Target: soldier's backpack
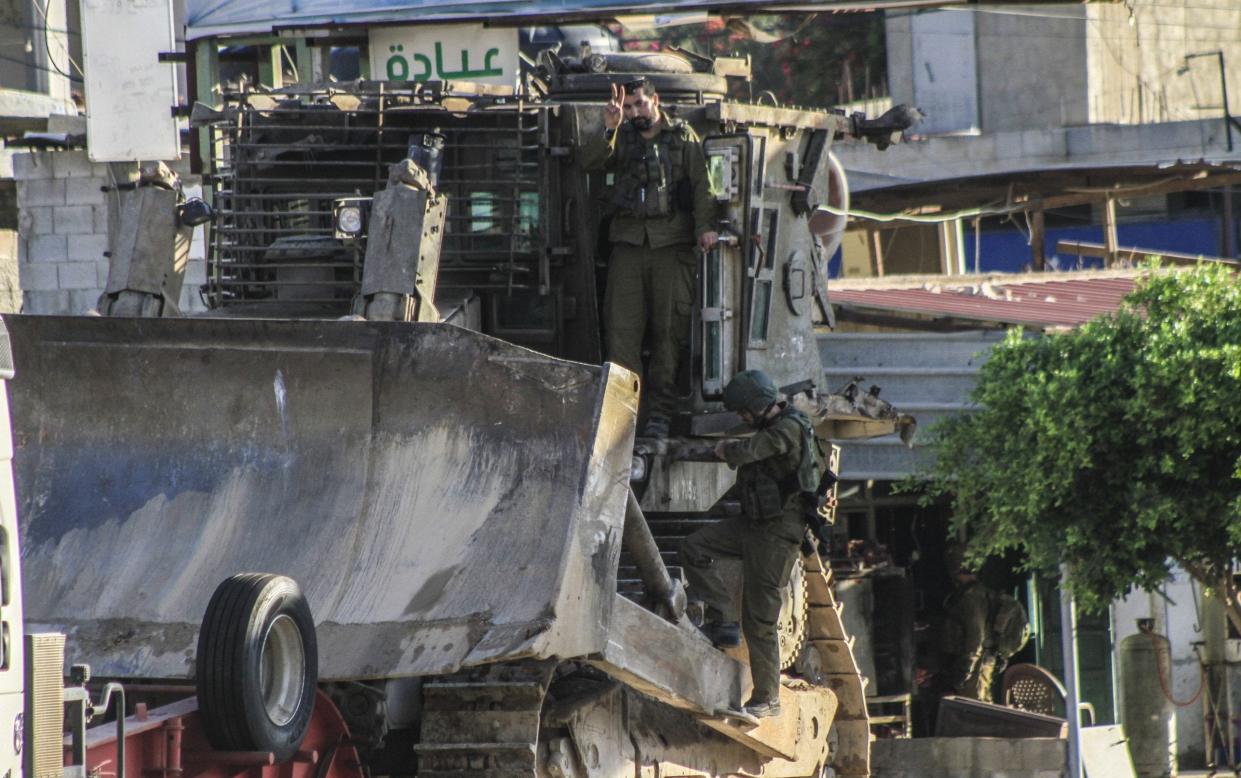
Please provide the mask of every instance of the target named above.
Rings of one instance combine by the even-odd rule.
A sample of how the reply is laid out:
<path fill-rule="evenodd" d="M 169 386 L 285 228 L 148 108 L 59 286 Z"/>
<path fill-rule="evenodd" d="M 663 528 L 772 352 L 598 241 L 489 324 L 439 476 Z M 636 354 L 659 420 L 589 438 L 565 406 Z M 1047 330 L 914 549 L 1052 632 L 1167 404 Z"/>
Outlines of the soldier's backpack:
<path fill-rule="evenodd" d="M 1020 602 L 1006 592 L 993 593 L 990 611 L 991 641 L 997 654 L 1006 660 L 1024 647 L 1030 636 L 1030 626 L 1027 612 Z"/>

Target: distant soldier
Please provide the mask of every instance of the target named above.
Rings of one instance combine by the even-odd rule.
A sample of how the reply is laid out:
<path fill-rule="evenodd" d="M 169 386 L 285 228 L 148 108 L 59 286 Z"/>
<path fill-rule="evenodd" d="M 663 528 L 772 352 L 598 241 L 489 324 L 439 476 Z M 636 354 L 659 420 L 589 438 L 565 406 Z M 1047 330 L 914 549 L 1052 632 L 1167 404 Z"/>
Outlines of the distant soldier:
<path fill-rule="evenodd" d="M 777 627 L 782 591 L 787 585 L 806 533 L 803 493 L 814 493 L 820 481 L 813 427 L 808 417 L 784 403 L 771 379 L 762 371 L 750 370 L 737 374 L 724 389 L 724 405 L 757 431 L 747 439 L 722 442 L 715 447 L 716 456 L 738 469 L 737 479 L 744 516 L 725 519 L 692 534 L 681 543 L 680 556 L 687 576 L 689 597 L 704 604 L 706 619 L 702 630 L 717 647 L 732 647 L 740 644 L 740 632 L 745 633 L 754 689 L 743 711 L 758 718 L 779 714 L 780 648 Z M 744 574 L 740 631 L 732 596 L 716 562 L 722 559 L 742 559 Z"/>
<path fill-rule="evenodd" d="M 645 393 L 649 398 L 647 422 L 641 434 L 647 437 L 666 437 L 673 410 L 679 353 L 687 346 L 695 287 L 695 246 L 706 251 L 716 244 L 715 206 L 709 190 L 706 165 L 698 136 L 685 122 L 668 118 L 659 108 L 659 97 L 646 79 L 637 79 L 621 87 L 613 83 L 611 100 L 604 107 L 604 130 L 578 150 L 580 163 L 587 170 L 605 169 L 609 172 L 608 201 L 612 217 L 608 238 L 612 247 L 603 312 L 609 359 L 641 374 L 641 348 L 648 325 L 652 336 L 650 364 L 645 376 Z"/>
<path fill-rule="evenodd" d="M 992 613 L 999 594 L 984 586 L 972 569 L 965 565 L 963 547 L 953 546 L 948 548 L 946 560 L 949 575 L 957 586 L 944 602 L 944 623 L 938 640 L 943 658 L 937 686 L 942 693 L 968 697 L 985 702 L 992 702 L 992 684 L 1000 659 L 992 640 Z"/>

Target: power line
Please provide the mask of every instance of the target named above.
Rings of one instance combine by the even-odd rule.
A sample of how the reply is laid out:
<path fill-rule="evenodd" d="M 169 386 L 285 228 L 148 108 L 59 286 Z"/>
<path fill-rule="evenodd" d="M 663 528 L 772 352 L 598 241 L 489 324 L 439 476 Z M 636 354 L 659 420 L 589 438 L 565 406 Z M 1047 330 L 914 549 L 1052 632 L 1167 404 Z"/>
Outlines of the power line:
<path fill-rule="evenodd" d="M 51 50 L 49 38 L 50 21 L 48 17 L 47 7 L 41 6 L 38 0 L 34 0 L 33 5 L 43 19 L 43 38 L 44 48 L 49 62 L 57 73 L 67 78 L 73 79 L 72 75 L 61 70 L 54 60 Z M 76 69 L 79 75 L 85 77 L 82 69 L 73 59 L 67 48 L 61 45 L 72 69 Z M 46 6 L 50 6 L 51 0 L 46 0 Z"/>
<path fill-rule="evenodd" d="M 7 28 L 36 30 L 34 31 L 45 30 L 44 25 L 39 25 L 11 22 L 13 23 L 0 23 L 0 31 Z M 47 27 L 47 31 L 61 34 L 65 34 L 73 36 L 80 36 L 80 32 L 66 28 L 57 28 Z"/>
<path fill-rule="evenodd" d="M 57 70 L 21 59 L 0 54 L 0 60 L 10 62 L 28 67 L 33 69 L 51 73 L 56 73 L 65 77 L 76 83 L 82 83 L 83 79 L 81 77 L 69 75 Z"/>

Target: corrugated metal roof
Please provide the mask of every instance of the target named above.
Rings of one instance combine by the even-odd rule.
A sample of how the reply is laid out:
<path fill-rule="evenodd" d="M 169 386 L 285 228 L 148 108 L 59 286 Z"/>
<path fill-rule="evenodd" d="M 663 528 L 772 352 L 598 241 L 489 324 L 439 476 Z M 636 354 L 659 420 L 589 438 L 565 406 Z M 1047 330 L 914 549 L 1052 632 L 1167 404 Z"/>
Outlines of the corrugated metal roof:
<path fill-rule="evenodd" d="M 1103 313 L 1114 311 L 1145 271 L 1134 270 L 1031 275 L 1025 274 L 953 277 L 922 277 L 908 282 L 895 278 L 834 282 L 830 293 L 832 303 L 847 309 L 905 313 L 947 318 L 1054 328 L 1076 327 Z"/>
<path fill-rule="evenodd" d="M 969 395 L 977 380 L 977 373 L 995 345 L 1005 337 L 1003 332 L 970 331 L 954 333 L 821 333 L 818 337 L 826 387 L 833 391 L 854 377 L 864 378 L 863 388 L 875 385 L 882 387 L 881 396 L 903 413 L 913 414 L 920 427 L 912 448 L 907 448 L 895 434 L 873 439 L 842 441 L 841 478 L 847 480 L 870 480 L 893 481 L 927 470 L 933 463 L 935 450 L 926 444 L 927 433 L 941 418 L 969 411 Z"/>

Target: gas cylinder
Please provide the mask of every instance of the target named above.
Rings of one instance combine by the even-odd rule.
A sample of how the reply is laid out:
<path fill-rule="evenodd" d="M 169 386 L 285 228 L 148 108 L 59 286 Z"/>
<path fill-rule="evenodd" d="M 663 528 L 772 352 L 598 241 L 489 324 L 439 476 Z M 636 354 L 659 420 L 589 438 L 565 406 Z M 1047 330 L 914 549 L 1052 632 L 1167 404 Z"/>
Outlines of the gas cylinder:
<path fill-rule="evenodd" d="M 1170 644 L 1167 638 L 1153 631 L 1153 619 L 1138 619 L 1139 632 L 1121 640 L 1119 652 L 1122 722 L 1138 778 L 1161 778 L 1177 774 L 1175 707 L 1168 692 L 1172 686 L 1172 666 Z"/>

